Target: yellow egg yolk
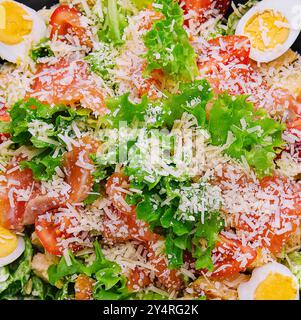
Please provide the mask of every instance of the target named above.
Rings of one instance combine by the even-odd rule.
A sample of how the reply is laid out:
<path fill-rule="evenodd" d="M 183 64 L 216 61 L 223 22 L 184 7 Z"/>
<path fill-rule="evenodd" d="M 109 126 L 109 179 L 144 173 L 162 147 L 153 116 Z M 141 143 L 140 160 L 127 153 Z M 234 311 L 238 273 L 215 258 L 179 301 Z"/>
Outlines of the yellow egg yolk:
<path fill-rule="evenodd" d="M 0 258 L 2 258 L 7 256 L 10 254 L 17 248 L 18 240 L 16 235 L 8 230 L 0 226 Z"/>
<path fill-rule="evenodd" d="M 0 3 L 0 42 L 4 43 L 8 45 L 14 45 L 19 43 L 23 41 L 25 36 L 31 33 L 33 25 L 33 21 L 29 18 L 28 14 L 21 6 L 14 2 L 4 2 Z"/>
<path fill-rule="evenodd" d="M 281 45 L 288 39 L 290 30 L 289 25 L 287 20 L 281 13 L 270 10 L 265 10 L 254 15 L 248 20 L 245 26 L 244 31 L 245 35 L 249 37 L 252 43 L 252 47 L 256 49 L 261 51 L 265 51 L 270 49 L 274 49 L 277 45 Z"/>
<path fill-rule="evenodd" d="M 279 273 L 270 272 L 263 282 L 260 283 L 255 292 L 254 300 L 295 300 L 297 293 L 298 289 L 294 280 L 289 276 L 285 276 Z"/>

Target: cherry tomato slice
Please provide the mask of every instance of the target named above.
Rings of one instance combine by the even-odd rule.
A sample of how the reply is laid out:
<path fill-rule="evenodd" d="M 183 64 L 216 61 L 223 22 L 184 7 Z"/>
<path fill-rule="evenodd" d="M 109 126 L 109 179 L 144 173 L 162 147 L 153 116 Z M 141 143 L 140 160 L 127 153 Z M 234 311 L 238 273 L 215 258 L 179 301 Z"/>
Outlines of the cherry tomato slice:
<path fill-rule="evenodd" d="M 216 9 L 222 14 L 226 14 L 230 5 L 231 1 L 232 0 L 179 0 L 180 4 L 184 3 L 183 8 L 186 14 L 190 11 L 194 11 L 197 15 L 197 20 L 201 23 L 205 22 L 208 18 L 209 14 L 212 10 Z"/>
<path fill-rule="evenodd" d="M 63 247 L 61 243 L 64 239 L 68 239 L 73 235 L 68 232 L 68 228 L 71 226 L 71 222 L 69 218 L 60 214 L 57 209 L 52 211 L 49 211 L 44 214 L 38 215 L 35 221 L 35 231 L 39 239 L 46 251 L 53 255 L 60 256 L 63 254 Z M 74 245 L 70 245 L 68 248 L 75 252 L 79 249 L 79 246 Z"/>
<path fill-rule="evenodd" d="M 210 276 L 210 277 L 215 278 L 227 278 L 232 276 L 240 272 L 245 271 L 256 258 L 257 254 L 256 250 L 251 248 L 250 246 L 245 246 L 237 239 L 230 239 L 223 235 L 220 235 L 216 247 L 213 251 L 212 255 L 214 263 L 214 270 Z"/>
<path fill-rule="evenodd" d="M 15 230 L 22 231 L 25 224 L 31 224 L 28 218 L 25 218 L 25 212 L 28 202 L 36 196 L 39 192 L 39 183 L 35 182 L 33 178 L 32 171 L 29 169 L 20 170 L 19 163 L 22 159 L 15 159 L 6 167 L 6 172 L 2 174 L 2 178 L 0 182 L 0 205 L 1 209 L 0 216 L 0 225 L 6 228 Z"/>
<path fill-rule="evenodd" d="M 66 5 L 61 5 L 55 9 L 53 13 L 50 18 L 51 31 L 50 38 L 52 39 L 58 36 L 64 36 L 70 33 L 72 33 L 79 38 L 81 44 L 88 47 L 92 47 L 92 43 L 87 34 L 87 29 L 83 24 L 81 20 L 81 12 L 74 8 L 75 7 L 70 7 Z"/>
<path fill-rule="evenodd" d="M 94 168 L 93 163 L 89 156 L 94 153 L 95 153 L 98 147 L 97 143 L 88 137 L 84 137 L 79 143 L 80 145 L 77 147 L 73 147 L 72 151 L 65 153 L 63 157 L 63 166 L 65 170 L 66 174 L 66 181 L 71 187 L 71 193 L 69 199 L 70 203 L 79 203 L 86 199 L 93 186 L 93 172 Z"/>
<path fill-rule="evenodd" d="M 278 177 L 266 177 L 260 181 L 260 187 L 270 200 L 266 200 L 274 207 L 275 212 L 272 214 L 265 214 L 262 212 L 248 214 L 248 220 L 252 223 L 248 223 L 240 217 L 237 229 L 246 233 L 247 236 L 250 241 L 261 241 L 262 245 L 270 250 L 274 254 L 279 253 L 291 235 L 293 234 L 300 223 L 301 213 L 301 187 L 299 184 L 284 178 Z"/>

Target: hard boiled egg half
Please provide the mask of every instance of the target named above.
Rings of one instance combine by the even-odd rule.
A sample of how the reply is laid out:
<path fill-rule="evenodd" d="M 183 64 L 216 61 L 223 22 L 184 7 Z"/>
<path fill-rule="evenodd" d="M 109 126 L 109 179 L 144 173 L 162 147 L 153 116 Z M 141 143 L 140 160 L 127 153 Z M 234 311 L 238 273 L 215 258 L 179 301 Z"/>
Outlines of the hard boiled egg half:
<path fill-rule="evenodd" d="M 19 257 L 21 256 L 24 251 L 25 247 L 24 239 L 21 237 L 17 236 L 13 233 L 6 229 L 0 226 L 0 267 L 2 267 L 7 265 L 14 261 Z"/>
<path fill-rule="evenodd" d="M 251 40 L 251 47 L 250 58 L 258 62 L 269 62 L 276 59 L 287 51 L 293 44 L 298 36 L 300 28 L 301 0 L 263 0 L 257 4 L 244 15 L 238 23 L 236 30 L 236 35 L 245 35 Z"/>
<path fill-rule="evenodd" d="M 45 38 L 47 28 L 43 20 L 36 11 L 24 5 L 14 1 L 6 1 L 0 0 L 0 56 L 1 58 L 14 63 L 21 63 L 21 61 L 25 59 L 33 43 L 38 43 L 44 36 Z"/>
<path fill-rule="evenodd" d="M 298 281 L 296 278 L 288 268 L 280 263 L 273 262 L 265 265 L 261 267 L 255 268 L 249 281 L 241 284 L 238 288 L 238 294 L 240 300 L 299 300 L 299 288 Z"/>

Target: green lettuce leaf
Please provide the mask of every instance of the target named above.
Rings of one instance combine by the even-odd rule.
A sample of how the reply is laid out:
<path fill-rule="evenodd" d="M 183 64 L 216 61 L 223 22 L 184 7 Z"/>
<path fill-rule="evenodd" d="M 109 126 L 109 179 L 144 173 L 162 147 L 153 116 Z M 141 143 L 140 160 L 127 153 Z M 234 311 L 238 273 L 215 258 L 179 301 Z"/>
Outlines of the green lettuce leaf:
<path fill-rule="evenodd" d="M 58 105 L 52 106 L 40 103 L 37 99 L 30 99 L 25 101 L 20 101 L 13 105 L 9 112 L 11 119 L 5 126 L 0 127 L 2 132 L 6 132 L 11 134 L 11 138 L 17 148 L 21 146 L 27 146 L 36 150 L 36 156 L 29 160 L 21 163 L 22 168 L 29 167 L 33 172 L 34 178 L 38 180 L 50 180 L 55 173 L 55 168 L 61 165 L 62 154 L 65 149 L 66 145 L 57 135 L 63 134 L 67 131 L 72 133 L 71 126 L 72 121 L 85 121 L 90 111 L 80 109 L 76 110 L 63 105 Z M 59 147 L 61 152 L 52 158 L 54 152 Z"/>
<path fill-rule="evenodd" d="M 111 112 L 101 120 L 109 127 L 114 128 L 119 128 L 121 122 L 125 122 L 129 125 L 134 125 L 138 123 L 142 124 L 149 129 L 152 128 L 158 128 L 166 126 L 170 128 L 173 126 L 174 121 L 181 118 L 184 112 L 189 112 L 195 116 L 200 126 L 204 125 L 206 117 L 205 111 L 205 107 L 209 101 L 213 98 L 213 92 L 207 80 L 198 80 L 188 84 L 183 84 L 180 86 L 178 94 L 170 95 L 166 100 L 152 101 L 145 96 L 143 96 L 140 103 L 134 103 L 129 100 L 129 94 L 125 94 L 116 98 L 106 99 L 106 105 Z"/>
<path fill-rule="evenodd" d="M 34 179 L 37 180 L 42 180 L 46 181 L 51 180 L 52 177 L 55 172 L 55 169 L 61 165 L 62 157 L 63 156 L 59 156 L 55 158 L 49 155 L 45 156 L 46 157 L 39 156 L 30 161 L 22 161 L 21 164 L 21 168 L 29 168 L 32 170 Z"/>
<path fill-rule="evenodd" d="M 123 43 L 122 37 L 124 30 L 128 24 L 127 17 L 133 13 L 127 8 L 122 6 L 122 2 L 115 0 L 101 0 L 102 10 L 102 16 L 99 16 L 99 26 L 98 37 L 100 41 L 111 43 L 115 46 L 120 45 Z"/>
<path fill-rule="evenodd" d="M 253 104 L 246 101 L 247 97 L 243 95 L 234 97 L 227 94 L 222 94 L 215 101 L 209 113 L 209 118 L 208 129 L 211 136 L 211 141 L 213 145 L 222 145 L 229 144 L 224 152 L 234 159 L 242 160 L 242 156 L 254 170 L 259 177 L 270 175 L 275 167 L 273 162 L 280 147 L 283 146 L 282 134 L 285 128 L 285 125 L 269 117 L 267 112 L 263 109 L 255 110 Z M 228 141 L 230 131 L 232 138 Z"/>
<path fill-rule="evenodd" d="M 162 13 L 164 17 L 163 19 L 153 22 L 152 29 L 144 36 L 144 43 L 148 51 L 145 56 L 147 60 L 147 64 L 146 73 L 149 74 L 154 70 L 159 69 L 163 70 L 165 74 L 174 79 L 188 82 L 194 79 L 198 73 L 196 61 L 196 55 L 193 48 L 190 43 L 188 36 L 183 26 L 184 19 L 183 16 L 183 11 L 176 0 L 157 0 L 155 4 L 154 9 Z"/>
<path fill-rule="evenodd" d="M 197 223 L 196 231 L 191 242 L 195 245 L 195 249 L 192 256 L 196 259 L 195 265 L 196 269 L 201 269 L 206 268 L 211 271 L 213 271 L 213 265 L 211 257 L 211 251 L 215 248 L 217 239 L 219 233 L 224 227 L 224 222 L 219 213 L 220 212 L 210 212 L 206 217 L 203 224 L 202 222 Z M 206 244 L 201 244 L 201 240 L 205 240 L 204 243 Z"/>
<path fill-rule="evenodd" d="M 292 272 L 298 280 L 300 288 L 301 288 L 301 252 L 298 252 L 296 251 L 289 254 L 288 253 L 287 259 L 288 263 L 287 264 L 288 267 Z"/>
<path fill-rule="evenodd" d="M 95 259 L 92 264 L 88 265 L 78 259 L 70 252 L 69 253 L 71 264 L 69 266 L 63 256 L 58 264 L 50 266 L 48 270 L 49 281 L 53 286 L 60 280 L 62 280 L 76 274 L 84 274 L 98 281 L 94 287 L 94 299 L 119 299 L 128 295 L 126 287 L 126 278 L 121 275 L 121 268 L 117 264 L 106 259 L 102 252 L 98 241 L 94 241 Z M 68 287 L 64 289 L 68 291 Z"/>
<path fill-rule="evenodd" d="M 49 40 L 48 38 L 42 38 L 39 43 L 34 46 L 30 52 L 30 56 L 34 62 L 36 62 L 41 58 L 54 56 L 54 54 L 50 47 Z"/>

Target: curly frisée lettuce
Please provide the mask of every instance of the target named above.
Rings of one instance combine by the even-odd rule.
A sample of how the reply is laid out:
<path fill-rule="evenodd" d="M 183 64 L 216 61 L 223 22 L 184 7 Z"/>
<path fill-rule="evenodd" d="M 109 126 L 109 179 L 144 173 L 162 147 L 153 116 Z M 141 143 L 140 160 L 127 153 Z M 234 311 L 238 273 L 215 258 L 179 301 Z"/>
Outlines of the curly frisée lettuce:
<path fill-rule="evenodd" d="M 205 269 L 212 270 L 213 266 L 211 258 L 211 253 L 215 246 L 218 234 L 222 229 L 224 224 L 219 212 L 221 203 L 211 186 L 200 183 L 192 183 L 188 180 L 181 182 L 168 178 L 163 178 L 155 187 L 150 190 L 146 187 L 133 183 L 132 186 L 143 190 L 142 194 L 135 197 L 128 197 L 129 202 L 137 204 L 137 217 L 149 223 L 152 229 L 159 227 L 166 238 L 165 245 L 165 249 L 170 268 L 175 269 L 179 268 L 183 265 L 185 253 L 190 255 L 196 261 L 196 269 Z"/>
<path fill-rule="evenodd" d="M 73 133 L 71 125 L 73 121 L 84 120 L 88 114 L 88 111 L 80 109 L 76 110 L 63 105 L 56 105 L 51 107 L 46 104 L 41 104 L 37 99 L 30 99 L 26 101 L 20 101 L 13 106 L 9 111 L 11 121 L 3 126 L 0 131 L 11 134 L 11 139 L 14 143 L 16 148 L 22 146 L 26 146 L 34 150 L 35 156 L 27 161 L 22 161 L 21 166 L 30 168 L 33 172 L 34 178 L 38 180 L 49 180 L 55 173 L 55 168 L 60 165 L 62 154 L 66 147 L 66 143 L 59 137 Z M 54 158 L 53 156 L 55 150 L 60 150 Z"/>
<path fill-rule="evenodd" d="M 152 101 L 143 96 L 140 103 L 130 102 L 128 94 L 107 100 L 107 106 L 111 112 L 101 120 L 110 127 L 117 128 L 122 121 L 132 125 L 140 123 L 147 129 L 167 127 L 171 129 L 175 121 L 181 119 L 184 113 L 189 113 L 195 118 L 199 127 L 208 130 L 210 137 L 210 142 L 214 145 L 223 147 L 224 153 L 233 158 L 249 165 L 255 171 L 259 177 L 270 175 L 275 167 L 273 161 L 283 144 L 282 135 L 285 125 L 269 117 L 268 113 L 263 109 L 255 109 L 252 103 L 247 101 L 247 95 L 231 96 L 225 93 L 215 97 L 208 82 L 204 80 L 200 80 L 187 84 L 181 85 L 178 94 L 171 95 L 164 100 Z M 140 153 L 138 149 L 134 152 L 130 150 L 133 157 L 129 162 L 135 164 L 138 156 L 145 158 L 145 150 Z M 137 176 L 142 171 L 137 169 L 142 163 L 127 167 L 130 175 Z M 162 134 L 160 139 L 167 135 Z M 139 147 L 144 146 L 140 142 Z M 212 106 L 207 105 L 210 101 Z M 142 181 L 139 177 L 137 181 Z"/>
<path fill-rule="evenodd" d="M 193 80 L 198 75 L 198 70 L 196 62 L 196 55 L 194 50 L 189 41 L 188 36 L 183 26 L 184 19 L 183 16 L 183 11 L 176 0 L 157 0 L 153 5 L 154 10 L 161 12 L 164 18 L 154 22 L 152 28 L 144 37 L 144 43 L 147 49 L 146 57 L 147 63 L 146 73 L 149 74 L 156 69 L 162 69 L 166 75 L 176 80 L 189 81 Z"/>
<path fill-rule="evenodd" d="M 50 266 L 48 270 L 48 275 L 50 284 L 55 285 L 60 280 L 68 283 L 69 280 L 72 275 L 84 274 L 93 279 L 97 282 L 93 289 L 93 295 L 94 299 L 104 300 L 109 299 L 124 299 L 129 296 L 126 286 L 126 278 L 121 275 L 121 269 L 119 265 L 106 259 L 102 252 L 98 241 L 94 241 L 95 256 L 95 260 L 89 265 L 77 258 L 70 252 L 69 253 L 70 263 L 67 263 L 65 257 L 62 257 L 58 264 Z"/>
<path fill-rule="evenodd" d="M 284 143 L 282 139 L 282 134 L 285 128 L 285 125 L 269 117 L 267 112 L 263 109 L 255 110 L 253 104 L 246 101 L 247 97 L 242 95 L 234 97 L 227 94 L 222 94 L 214 102 L 210 110 L 209 115 L 208 129 L 211 136 L 211 141 L 213 145 L 226 145 L 224 152 L 231 157 L 242 161 L 246 160 L 249 166 L 253 168 L 259 177 L 270 175 L 275 167 L 274 160 L 278 151 Z"/>
<path fill-rule="evenodd" d="M 110 112 L 110 113 L 101 120 L 110 127 L 117 128 L 122 121 L 132 125 L 138 123 L 146 125 L 147 128 L 153 128 L 166 127 L 171 128 L 176 120 L 181 118 L 184 112 L 188 112 L 195 116 L 200 126 L 204 126 L 206 118 L 205 108 L 207 104 L 214 96 L 208 81 L 204 80 L 198 80 L 191 83 L 181 85 L 178 94 L 170 95 L 164 100 L 153 101 L 144 96 L 142 98 L 140 103 L 134 103 L 129 100 L 129 94 L 125 94 L 119 97 L 109 99 L 105 102 Z"/>

